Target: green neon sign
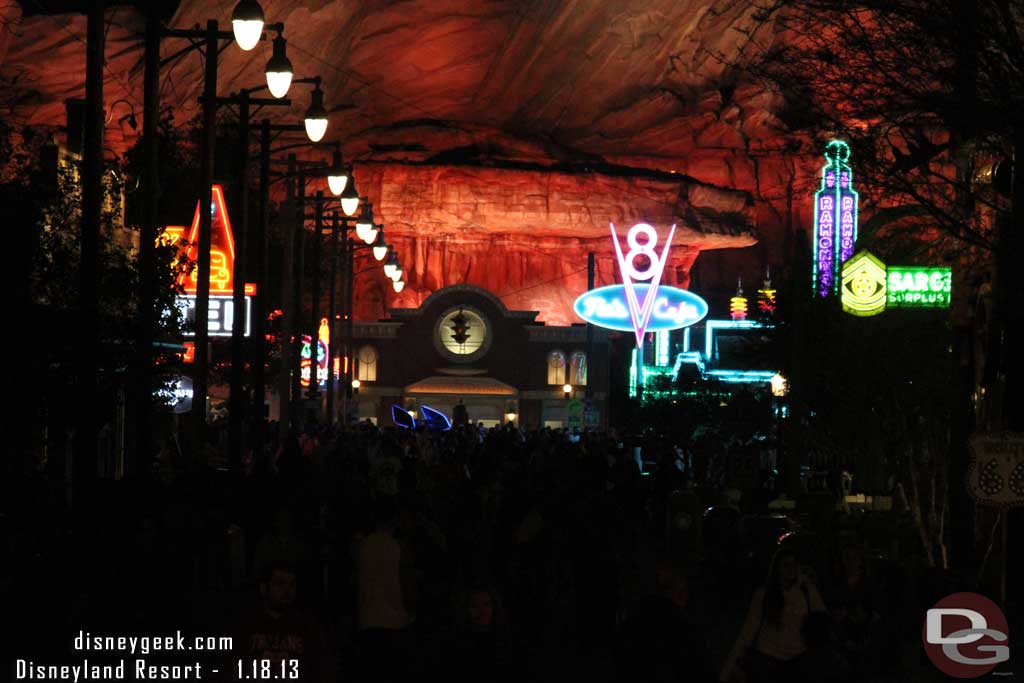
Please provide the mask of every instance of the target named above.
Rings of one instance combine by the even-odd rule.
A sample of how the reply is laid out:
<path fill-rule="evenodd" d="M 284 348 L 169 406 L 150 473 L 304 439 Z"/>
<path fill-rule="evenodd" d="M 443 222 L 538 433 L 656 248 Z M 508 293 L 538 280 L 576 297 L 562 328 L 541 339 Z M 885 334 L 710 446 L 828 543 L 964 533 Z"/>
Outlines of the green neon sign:
<path fill-rule="evenodd" d="M 887 306 L 897 308 L 949 308 L 951 299 L 951 269 L 947 267 L 917 267 L 889 266 L 887 270 Z"/>

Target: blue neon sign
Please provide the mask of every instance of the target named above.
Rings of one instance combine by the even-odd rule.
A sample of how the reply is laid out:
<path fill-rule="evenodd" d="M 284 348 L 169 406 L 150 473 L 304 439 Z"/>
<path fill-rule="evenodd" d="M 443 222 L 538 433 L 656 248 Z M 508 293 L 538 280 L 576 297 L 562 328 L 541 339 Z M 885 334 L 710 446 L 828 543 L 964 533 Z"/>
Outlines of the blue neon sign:
<path fill-rule="evenodd" d="M 585 292 L 574 302 L 574 312 L 582 319 L 597 326 L 620 331 L 634 331 L 634 325 L 630 313 L 624 285 L 610 285 Z M 695 324 L 708 314 L 708 305 L 702 298 L 688 291 L 669 286 L 662 285 L 657 288 L 656 297 L 646 331 L 654 332 L 682 328 Z M 634 288 L 643 300 L 651 283 L 634 283 Z"/>

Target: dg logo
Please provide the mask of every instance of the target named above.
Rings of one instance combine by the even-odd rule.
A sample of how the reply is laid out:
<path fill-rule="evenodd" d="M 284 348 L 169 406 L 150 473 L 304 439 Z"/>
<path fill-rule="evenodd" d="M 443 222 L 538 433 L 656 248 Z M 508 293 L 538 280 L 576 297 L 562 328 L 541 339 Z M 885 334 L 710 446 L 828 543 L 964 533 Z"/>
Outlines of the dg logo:
<path fill-rule="evenodd" d="M 947 596 L 927 611 L 923 632 L 924 647 L 929 658 L 938 669 L 949 676 L 964 679 L 972 679 L 988 674 L 999 664 L 1009 659 L 1008 634 L 1007 620 L 1001 609 L 989 599 L 976 593 L 963 592 Z"/>

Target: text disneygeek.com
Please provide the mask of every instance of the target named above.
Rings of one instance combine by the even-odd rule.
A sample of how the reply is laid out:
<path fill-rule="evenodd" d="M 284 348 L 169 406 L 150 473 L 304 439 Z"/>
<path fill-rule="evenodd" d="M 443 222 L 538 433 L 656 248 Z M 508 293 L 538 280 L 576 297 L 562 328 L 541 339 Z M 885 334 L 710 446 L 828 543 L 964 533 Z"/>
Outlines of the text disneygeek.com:
<path fill-rule="evenodd" d="M 232 651 L 234 639 L 223 636 L 187 636 L 178 631 L 171 635 L 126 636 L 120 635 L 94 635 L 86 631 L 80 631 L 71 641 L 70 652 L 87 653 L 79 662 L 59 664 L 22 659 L 14 659 L 14 680 L 62 681 L 149 680 L 200 680 L 209 675 L 216 675 L 220 671 L 196 660 L 170 663 L 165 661 L 167 653 L 194 652 L 196 657 Z M 242 666 L 240 661 L 238 671 L 251 670 L 260 673 L 261 667 Z M 143 656 L 127 659 L 114 659 L 118 654 L 139 655 Z M 151 654 L 162 654 L 161 661 L 146 659 Z M 224 662 L 223 657 L 214 657 L 213 661 Z M 230 671 L 229 676 L 234 679 L 237 672 Z M 291 678 L 286 674 L 280 678 Z"/>

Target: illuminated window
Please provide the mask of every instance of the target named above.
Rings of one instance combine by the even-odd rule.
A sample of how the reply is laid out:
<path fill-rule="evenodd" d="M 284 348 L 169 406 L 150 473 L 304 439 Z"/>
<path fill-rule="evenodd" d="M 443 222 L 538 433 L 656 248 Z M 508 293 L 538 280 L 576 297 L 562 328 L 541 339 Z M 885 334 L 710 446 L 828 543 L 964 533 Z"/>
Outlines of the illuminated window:
<path fill-rule="evenodd" d="M 362 382 L 372 382 L 377 380 L 377 372 L 378 356 L 376 351 L 373 347 L 365 346 L 358 351 L 356 358 L 356 378 Z"/>
<path fill-rule="evenodd" d="M 588 372 L 587 363 L 587 357 L 585 353 L 581 351 L 571 353 L 569 367 L 569 379 L 568 383 L 577 386 L 585 386 L 587 383 L 587 376 Z"/>
<path fill-rule="evenodd" d="M 555 350 L 548 353 L 547 360 L 547 385 L 564 385 L 566 382 L 566 358 L 564 352 Z"/>

